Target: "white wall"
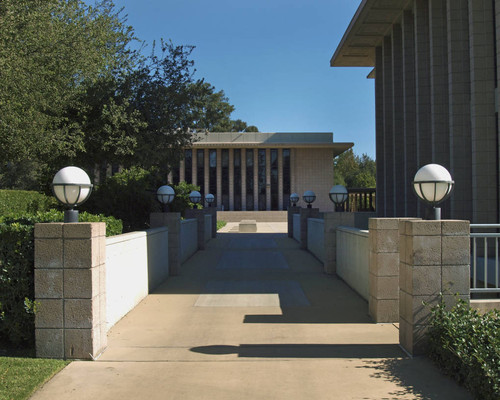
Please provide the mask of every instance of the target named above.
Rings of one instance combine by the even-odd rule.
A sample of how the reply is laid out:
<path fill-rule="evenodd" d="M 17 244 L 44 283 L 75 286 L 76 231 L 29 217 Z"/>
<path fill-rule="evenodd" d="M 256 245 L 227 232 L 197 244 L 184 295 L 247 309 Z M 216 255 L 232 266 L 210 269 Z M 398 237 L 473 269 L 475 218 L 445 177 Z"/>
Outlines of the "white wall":
<path fill-rule="evenodd" d="M 300 243 L 300 230 L 301 232 L 300 223 L 300 214 L 294 214 L 293 217 L 293 238 Z"/>
<path fill-rule="evenodd" d="M 366 300 L 368 301 L 369 297 L 369 236 L 368 231 L 349 227 L 338 227 L 336 235 L 336 247 L 337 257 L 336 262 L 337 274 L 352 288 Z"/>
<path fill-rule="evenodd" d="M 310 218 L 307 220 L 308 228 L 308 237 L 307 242 L 308 246 L 308 250 L 317 257 L 320 261 L 324 262 L 325 245 L 324 242 L 324 219 Z"/>
<path fill-rule="evenodd" d="M 205 221 L 204 234 L 204 238 L 205 242 L 207 242 L 211 239 L 212 233 L 212 215 L 205 215 Z"/>
<path fill-rule="evenodd" d="M 165 226 L 145 231 L 135 232 L 106 238 L 106 314 L 107 328 L 110 328 L 147 296 L 150 291 L 168 277 L 168 230 Z"/>
<path fill-rule="evenodd" d="M 181 250 L 181 264 L 183 263 L 197 251 L 198 245 L 198 240 L 197 219 L 189 219 L 187 220 L 182 220 L 181 223 L 180 244 Z"/>

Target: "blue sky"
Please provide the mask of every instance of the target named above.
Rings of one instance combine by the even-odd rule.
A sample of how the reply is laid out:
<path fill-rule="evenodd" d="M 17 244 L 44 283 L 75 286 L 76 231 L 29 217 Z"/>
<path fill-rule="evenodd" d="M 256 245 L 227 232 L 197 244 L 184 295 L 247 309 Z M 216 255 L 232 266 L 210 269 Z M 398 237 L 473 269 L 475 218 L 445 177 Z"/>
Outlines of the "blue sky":
<path fill-rule="evenodd" d="M 375 152 L 374 81 L 366 79 L 370 68 L 330 68 L 329 62 L 360 2 L 349 0 L 114 0 L 118 8 L 124 7 L 124 14 L 128 14 L 128 23 L 133 26 L 137 37 L 150 43 L 161 38 L 171 39 L 173 43 L 197 46 L 192 54 L 198 78 L 204 78 L 219 90 L 223 90 L 236 109 L 232 115 L 233 119 L 241 119 L 265 132 L 334 132 L 334 142 L 355 142 L 355 154 L 366 153 L 374 158 Z"/>

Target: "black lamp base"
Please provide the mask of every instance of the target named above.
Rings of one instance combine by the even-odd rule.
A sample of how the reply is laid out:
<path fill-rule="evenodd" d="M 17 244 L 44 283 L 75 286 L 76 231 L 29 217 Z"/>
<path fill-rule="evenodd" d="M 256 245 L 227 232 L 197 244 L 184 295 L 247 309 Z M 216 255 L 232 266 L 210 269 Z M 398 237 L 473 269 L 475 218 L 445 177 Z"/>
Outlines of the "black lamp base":
<path fill-rule="evenodd" d="M 78 215 L 79 216 L 78 210 L 65 210 L 64 213 L 64 223 L 78 223 L 79 221 Z"/>

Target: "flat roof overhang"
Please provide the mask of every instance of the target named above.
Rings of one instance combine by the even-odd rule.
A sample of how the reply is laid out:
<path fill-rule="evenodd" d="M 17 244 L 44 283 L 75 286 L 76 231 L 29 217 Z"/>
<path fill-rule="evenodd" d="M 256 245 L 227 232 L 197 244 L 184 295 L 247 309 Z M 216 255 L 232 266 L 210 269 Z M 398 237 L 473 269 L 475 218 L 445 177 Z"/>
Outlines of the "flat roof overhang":
<path fill-rule="evenodd" d="M 194 149 L 215 148 L 288 148 L 322 149 L 332 149 L 335 156 L 339 155 L 354 146 L 354 143 L 348 142 L 324 143 L 276 143 L 254 142 L 238 142 L 232 143 L 210 142 L 194 142 L 191 147 Z"/>
<path fill-rule="evenodd" d="M 355 66 L 364 67 L 375 67 L 375 48 L 381 45 L 384 37 L 390 33 L 392 25 L 400 19 L 403 10 L 407 9 L 412 5 L 412 0 L 363 0 L 357 10 L 330 61 L 330 67 L 351 67 Z"/>

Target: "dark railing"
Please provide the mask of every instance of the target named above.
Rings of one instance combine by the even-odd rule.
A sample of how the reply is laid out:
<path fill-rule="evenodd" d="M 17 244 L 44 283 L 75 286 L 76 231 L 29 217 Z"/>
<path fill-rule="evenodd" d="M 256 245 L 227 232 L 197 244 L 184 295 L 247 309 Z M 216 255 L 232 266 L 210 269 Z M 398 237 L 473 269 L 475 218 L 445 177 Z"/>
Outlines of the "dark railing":
<path fill-rule="evenodd" d="M 360 212 L 367 211 L 372 211 L 372 212 L 376 210 L 375 206 L 376 190 L 375 188 L 348 188 L 348 199 L 345 203 L 340 206 L 336 206 L 336 211 Z"/>

